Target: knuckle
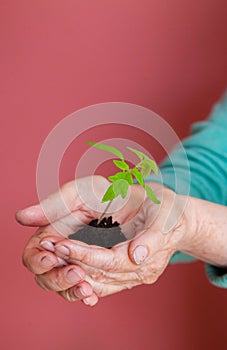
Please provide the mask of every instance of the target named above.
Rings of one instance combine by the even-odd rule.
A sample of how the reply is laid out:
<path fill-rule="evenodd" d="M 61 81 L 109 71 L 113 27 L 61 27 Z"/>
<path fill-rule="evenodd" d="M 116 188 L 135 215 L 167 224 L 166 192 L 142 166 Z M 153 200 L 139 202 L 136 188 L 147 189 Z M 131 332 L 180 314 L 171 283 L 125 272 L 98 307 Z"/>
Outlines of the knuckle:
<path fill-rule="evenodd" d="M 52 286 L 52 290 L 53 289 L 56 291 L 61 291 L 68 290 L 65 288 L 68 288 L 68 284 L 66 283 L 65 278 L 61 270 L 62 269 L 55 269 L 55 276 L 48 282 L 51 282 Z"/>
<path fill-rule="evenodd" d="M 79 300 L 72 291 L 72 289 L 68 289 L 64 291 L 60 291 L 57 293 L 67 301 L 71 303 L 76 301 Z"/>
<path fill-rule="evenodd" d="M 52 289 L 56 291 L 61 291 L 65 289 L 62 285 L 62 283 L 57 279 L 55 279 L 52 285 Z"/>
<path fill-rule="evenodd" d="M 32 260 L 30 255 L 25 252 L 22 257 L 22 262 L 25 267 L 32 273 L 36 273 L 35 265 L 34 264 Z"/>
<path fill-rule="evenodd" d="M 39 241 L 47 235 L 46 231 L 45 233 L 45 228 L 43 227 L 39 229 L 38 229 L 34 237 L 35 242 L 33 243 L 39 244 Z"/>
<path fill-rule="evenodd" d="M 72 294 L 69 289 L 65 291 L 64 295 L 66 300 L 71 303 L 75 301 L 76 299 L 74 295 L 72 298 Z"/>
<path fill-rule="evenodd" d="M 99 297 L 103 297 L 107 295 L 108 294 L 105 290 L 101 285 L 96 285 L 95 288 L 95 290 L 94 290 L 98 298 Z"/>
<path fill-rule="evenodd" d="M 145 268 L 141 268 L 137 273 L 137 277 L 140 282 L 140 283 L 145 284 L 152 284 L 156 282 L 159 276 L 159 274 L 156 268 L 150 267 L 149 270 L 146 266 Z"/>
<path fill-rule="evenodd" d="M 35 275 L 35 280 L 36 282 L 39 286 L 40 287 L 45 290 L 47 291 L 50 289 L 45 285 L 44 281 L 39 277 L 41 276 Z"/>
<path fill-rule="evenodd" d="M 104 271 L 100 270 L 95 270 L 97 271 L 93 271 L 91 274 L 91 278 L 96 281 L 99 282 L 103 282 L 105 281 L 105 277 L 106 275 Z"/>
<path fill-rule="evenodd" d="M 101 290 L 96 293 L 99 298 L 100 298 L 104 297 L 108 295 L 109 294 L 104 291 L 105 290 Z"/>
<path fill-rule="evenodd" d="M 84 249 L 81 253 L 81 259 L 79 260 L 86 262 L 86 264 L 90 264 L 88 265 L 92 264 L 93 258 L 92 260 L 92 255 L 90 251 L 86 249 Z"/>
<path fill-rule="evenodd" d="M 143 283 L 146 284 L 151 284 L 155 283 L 158 279 L 158 275 L 153 275 L 155 274 L 148 276 L 145 277 Z"/>
<path fill-rule="evenodd" d="M 143 275 L 142 282 L 144 284 L 153 284 L 158 279 L 157 275 L 153 274 L 148 275 L 144 276 Z"/>
<path fill-rule="evenodd" d="M 86 262 L 84 263 L 88 265 L 91 266 L 96 266 L 97 260 L 97 256 L 95 255 L 94 254 L 90 249 L 83 249 L 85 250 L 81 251 L 81 256 L 80 261 Z M 76 256 L 75 257 L 76 259 Z"/>
<path fill-rule="evenodd" d="M 45 290 L 50 290 L 58 292 L 59 291 L 63 291 L 67 288 L 66 287 L 62 281 L 62 278 L 60 274 L 59 274 L 56 269 L 54 272 L 50 274 L 47 272 L 40 275 L 36 275 L 36 277 L 35 278 L 38 285 Z"/>
<path fill-rule="evenodd" d="M 105 270 L 107 270 L 109 272 L 118 272 L 119 270 L 121 271 L 126 269 L 126 267 L 125 263 L 124 258 L 120 257 L 119 256 L 114 254 L 114 251 L 112 251 L 112 257 L 109 258 L 105 265 Z"/>

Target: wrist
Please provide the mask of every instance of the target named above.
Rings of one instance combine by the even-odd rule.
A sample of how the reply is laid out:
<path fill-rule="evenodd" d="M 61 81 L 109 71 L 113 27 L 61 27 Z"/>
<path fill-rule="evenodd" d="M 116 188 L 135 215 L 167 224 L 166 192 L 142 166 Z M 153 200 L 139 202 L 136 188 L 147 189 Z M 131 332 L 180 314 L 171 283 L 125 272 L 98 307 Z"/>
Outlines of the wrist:
<path fill-rule="evenodd" d="M 199 199 L 191 197 L 188 197 L 187 206 L 184 213 L 184 229 L 185 231 L 179 245 L 179 250 L 196 258 L 205 262 L 218 266 L 226 267 L 227 265 L 227 208 L 224 206 Z"/>
<path fill-rule="evenodd" d="M 178 243 L 177 248 L 180 251 L 191 255 L 193 249 L 194 243 L 197 239 L 198 238 L 197 231 L 197 214 L 195 210 L 193 201 L 192 197 L 186 196 L 182 196 L 185 200 L 185 204 L 183 210 L 180 228 L 180 238 Z"/>

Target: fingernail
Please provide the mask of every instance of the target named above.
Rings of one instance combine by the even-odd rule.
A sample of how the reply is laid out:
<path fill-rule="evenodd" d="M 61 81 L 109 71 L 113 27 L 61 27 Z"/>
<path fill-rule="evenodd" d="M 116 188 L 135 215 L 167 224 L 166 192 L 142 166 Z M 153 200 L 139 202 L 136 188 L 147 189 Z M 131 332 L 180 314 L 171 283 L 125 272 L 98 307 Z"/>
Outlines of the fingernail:
<path fill-rule="evenodd" d="M 41 242 L 40 241 L 40 246 L 45 249 L 52 252 L 55 252 L 55 249 L 53 243 L 50 241 L 46 240 Z"/>
<path fill-rule="evenodd" d="M 89 296 L 89 297 L 83 299 L 83 302 L 84 304 L 92 307 L 93 306 L 98 303 L 97 296 L 96 298 L 93 294 L 93 296 Z"/>
<path fill-rule="evenodd" d="M 133 253 L 133 258 L 136 264 L 138 265 L 144 262 L 148 254 L 147 248 L 144 246 L 140 245 L 136 247 Z"/>
<path fill-rule="evenodd" d="M 65 266 L 69 265 L 68 264 L 66 261 L 59 257 L 57 257 L 58 263 L 57 267 Z"/>
<path fill-rule="evenodd" d="M 80 298 L 84 297 L 88 297 L 92 294 L 91 293 L 90 287 L 86 286 L 82 286 L 84 287 L 77 287 L 74 292 L 76 296 L 76 297 Z"/>
<path fill-rule="evenodd" d="M 36 214 L 38 205 L 32 205 L 34 206 L 27 207 L 18 211 L 17 213 L 20 214 L 18 213 L 23 213 L 25 215 L 31 215 Z"/>
<path fill-rule="evenodd" d="M 66 275 L 69 282 L 75 284 L 73 283 L 77 283 L 82 280 L 82 276 L 80 274 L 77 270 L 73 268 L 74 269 L 69 270 L 67 273 L 67 275 Z"/>
<path fill-rule="evenodd" d="M 55 248 L 57 252 L 59 252 L 64 255 L 69 256 L 70 254 L 70 252 L 69 248 L 66 247 L 62 245 L 56 245 Z"/>
<path fill-rule="evenodd" d="M 54 258 L 49 256 L 44 256 L 41 260 L 40 262 L 43 267 L 50 267 L 56 263 L 54 262 L 56 262 Z"/>

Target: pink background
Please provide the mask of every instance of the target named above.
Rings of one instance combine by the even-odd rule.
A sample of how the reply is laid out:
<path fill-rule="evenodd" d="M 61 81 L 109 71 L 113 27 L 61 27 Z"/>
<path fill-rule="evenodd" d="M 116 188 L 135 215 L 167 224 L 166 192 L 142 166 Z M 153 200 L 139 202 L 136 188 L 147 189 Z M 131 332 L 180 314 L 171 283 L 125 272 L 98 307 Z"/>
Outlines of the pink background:
<path fill-rule="evenodd" d="M 14 211 L 37 201 L 35 178 L 37 158 L 42 144 L 49 131 L 64 117 L 78 109 L 96 103 L 110 101 L 120 101 L 138 104 L 152 109 L 167 120 L 181 138 L 187 135 L 192 122 L 206 117 L 212 105 L 224 90 L 227 84 L 227 2 L 223 0 L 174 1 L 96 0 L 31 0 L 0 0 L 0 24 L 1 164 L 1 208 L 0 212 L 1 228 L 1 324 L 0 349 L 44 350 L 81 349 L 154 349 L 167 350 L 225 349 L 227 340 L 226 328 L 227 316 L 227 304 L 226 291 L 211 286 L 206 279 L 202 262 L 181 266 L 171 266 L 155 285 L 139 287 L 101 300 L 96 308 L 88 308 L 79 303 L 69 304 L 56 295 L 41 290 L 35 283 L 31 274 L 22 266 L 21 257 L 24 245 L 34 230 L 21 227 L 14 221 Z M 75 156 L 71 152 L 63 165 L 62 182 L 72 178 Z M 158 159 L 162 158 L 154 147 L 154 156 Z"/>

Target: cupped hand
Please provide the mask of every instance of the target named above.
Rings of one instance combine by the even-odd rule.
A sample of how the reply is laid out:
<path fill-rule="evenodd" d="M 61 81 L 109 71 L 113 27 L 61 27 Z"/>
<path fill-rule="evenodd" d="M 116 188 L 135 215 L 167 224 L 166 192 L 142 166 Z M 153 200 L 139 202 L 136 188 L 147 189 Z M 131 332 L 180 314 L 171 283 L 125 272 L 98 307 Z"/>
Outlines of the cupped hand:
<path fill-rule="evenodd" d="M 19 223 L 26 226 L 39 226 L 39 228 L 27 244 L 24 250 L 23 257 L 23 263 L 35 276 L 37 283 L 43 288 L 47 290 L 52 290 L 57 292 L 68 300 L 77 300 L 81 299 L 85 304 L 94 305 L 97 301 L 97 297 L 92 288 L 85 280 L 85 273 L 81 267 L 76 264 L 69 264 L 54 253 L 54 245 L 63 238 L 76 231 L 79 226 L 88 222 L 93 218 L 98 216 L 98 211 L 101 207 L 100 200 L 103 193 L 109 185 L 108 181 L 104 178 L 100 176 L 93 176 L 66 183 L 61 189 L 44 200 L 40 204 L 29 207 L 16 213 L 16 218 Z M 70 287 L 72 297 L 70 299 L 67 293 Z M 85 202 L 89 203 L 90 207 L 86 206 Z M 48 241 L 45 241 L 45 237 L 48 237 Z M 52 276 L 52 279 L 47 276 Z"/>
<path fill-rule="evenodd" d="M 55 252 L 58 256 L 71 264 L 75 263 L 82 267 L 86 274 L 85 280 L 92 286 L 94 292 L 99 298 L 105 296 L 119 292 L 143 284 L 152 284 L 161 276 L 167 266 L 172 255 L 181 248 L 186 230 L 184 216 L 184 208 L 187 204 L 187 197 L 178 196 L 172 191 L 161 186 L 156 186 L 156 195 L 162 195 L 161 203 L 159 207 L 152 203 L 147 197 L 136 214 L 122 223 L 122 231 L 131 239 L 115 246 L 110 250 L 102 247 L 90 246 L 82 242 L 67 240 L 62 240 L 55 245 Z M 48 279 L 54 278 L 50 273 Z M 139 186 L 137 191 L 143 191 Z M 151 184 L 153 189 L 155 185 Z M 69 289 L 69 296 L 71 292 Z"/>
<path fill-rule="evenodd" d="M 55 254 L 55 244 L 60 241 L 94 218 L 98 218 L 106 205 L 101 203 L 101 199 L 110 183 L 106 179 L 100 176 L 91 176 L 67 183 L 57 192 L 48 197 L 39 204 L 27 208 L 16 213 L 16 218 L 19 223 L 26 226 L 39 226 L 39 229 L 29 241 L 24 250 L 23 257 L 24 264 L 35 276 L 37 283 L 45 289 L 52 290 L 57 292 L 68 300 L 73 301 L 80 299 L 86 304 L 90 305 L 94 305 L 98 299 L 91 286 L 85 279 L 85 271 L 76 263 L 69 263 L 59 257 Z M 143 200 L 144 194 L 142 196 L 138 195 L 132 197 L 123 210 L 117 212 L 119 222 L 126 220 L 128 215 L 133 215 Z M 118 205 L 125 204 L 120 200 L 115 200 L 115 210 Z M 136 189 L 132 192 L 137 193 Z"/>
<path fill-rule="evenodd" d="M 140 186 L 134 185 L 127 201 L 120 209 L 112 213 L 114 220 L 118 220 L 121 224 L 122 230 L 129 240 L 114 247 L 110 250 L 95 246 L 90 246 L 81 242 L 63 239 L 62 234 L 66 237 L 80 227 L 82 223 L 88 223 L 93 217 L 98 217 L 103 209 L 100 200 L 108 185 L 108 181 L 99 176 L 95 176 L 76 180 L 76 187 L 74 181 L 67 184 L 57 193 L 44 200 L 40 205 L 31 207 L 17 213 L 17 218 L 22 224 L 40 226 L 37 232 L 26 246 L 23 259 L 26 266 L 36 275 L 36 279 L 39 285 L 46 289 L 56 291 L 66 299 L 72 301 L 80 299 L 88 305 L 94 305 L 100 297 L 115 293 L 145 283 L 154 283 L 164 271 L 173 253 L 179 249 L 184 232 L 184 217 L 182 209 L 186 203 L 185 198 L 177 195 L 172 191 L 160 185 L 150 184 L 161 201 L 160 205 L 153 204 L 149 198 L 144 199 L 144 191 Z"/>

